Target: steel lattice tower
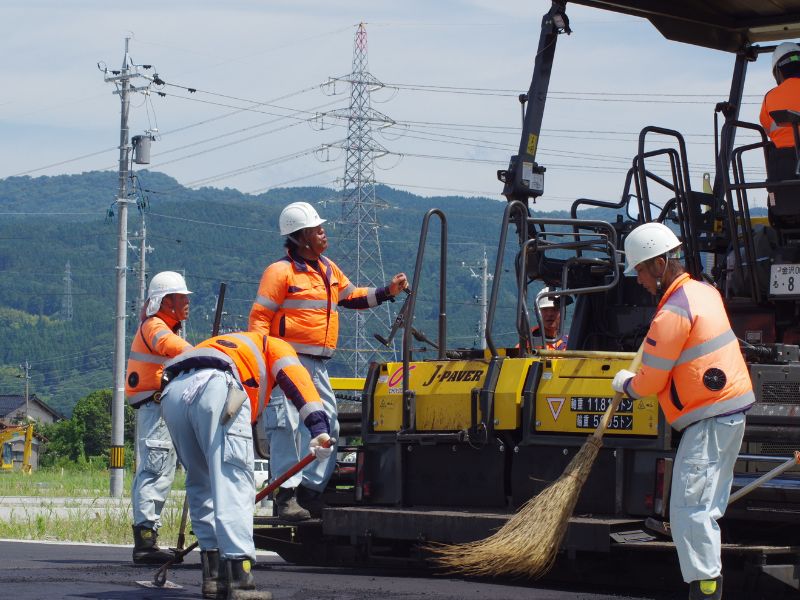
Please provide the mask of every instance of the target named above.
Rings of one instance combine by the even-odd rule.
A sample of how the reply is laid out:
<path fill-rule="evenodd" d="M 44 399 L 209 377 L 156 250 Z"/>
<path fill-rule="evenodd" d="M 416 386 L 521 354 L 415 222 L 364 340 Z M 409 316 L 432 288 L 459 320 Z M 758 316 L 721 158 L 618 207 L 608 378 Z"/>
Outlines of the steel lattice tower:
<path fill-rule="evenodd" d="M 66 321 L 72 321 L 73 317 L 72 279 L 70 262 L 68 261 L 65 266 L 65 274 L 63 278 L 64 284 L 64 295 L 62 300 L 61 315 L 61 320 Z"/>
<path fill-rule="evenodd" d="M 348 119 L 348 135 L 345 145 L 346 161 L 341 200 L 341 216 L 337 223 L 336 243 L 340 266 L 356 286 L 379 287 L 388 283 L 384 271 L 380 246 L 378 210 L 384 206 L 375 194 L 374 157 L 386 154 L 386 150 L 373 139 L 373 127 L 377 124 L 392 124 L 391 120 L 371 108 L 370 93 L 384 85 L 368 72 L 366 28 L 360 23 L 355 38 L 352 72 L 345 79 L 350 82 L 350 100 L 348 112 L 338 114 Z M 375 340 L 373 333 L 379 333 L 385 336 L 391 323 L 390 302 L 379 307 L 365 310 L 343 310 L 339 312 L 341 323 L 337 354 L 354 376 L 363 376 L 370 361 L 397 359 L 395 347 L 387 348 Z"/>

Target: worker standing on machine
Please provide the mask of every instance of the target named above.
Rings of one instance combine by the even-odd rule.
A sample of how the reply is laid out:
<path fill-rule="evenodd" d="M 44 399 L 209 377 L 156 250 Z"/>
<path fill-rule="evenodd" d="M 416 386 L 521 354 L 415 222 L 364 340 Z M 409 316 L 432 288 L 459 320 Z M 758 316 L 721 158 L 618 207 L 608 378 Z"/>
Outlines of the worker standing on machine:
<path fill-rule="evenodd" d="M 567 350 L 568 334 L 561 334 L 561 296 L 545 296 L 539 303 L 544 329 L 544 346 L 537 346 L 537 348 L 545 348 L 551 350 Z M 537 339 L 542 339 L 539 325 L 537 324 L 530 330 L 535 343 Z M 556 291 L 555 288 L 546 287 L 542 289 L 542 293 L 548 293 Z M 566 305 L 571 302 L 570 296 L 566 296 Z"/>
<path fill-rule="evenodd" d="M 322 255 L 328 249 L 328 239 L 322 225 L 325 221 L 308 202 L 294 202 L 285 207 L 279 217 L 280 234 L 286 237 L 287 256 L 267 267 L 263 274 L 249 320 L 249 330 L 280 338 L 289 343 L 297 353 L 301 363 L 308 371 L 320 395 L 331 424 L 331 437 L 338 438 L 338 427 L 336 399 L 328 376 L 326 361 L 333 355 L 338 339 L 338 308 L 361 309 L 372 308 L 397 295 L 408 285 L 405 273 L 396 274 L 389 284 L 380 288 L 355 287 L 334 262 Z M 323 505 L 321 496 L 335 468 L 335 460 L 327 463 L 313 463 L 302 472 L 287 480 L 280 488 L 275 498 L 278 516 L 287 521 L 299 521 L 321 516 Z M 299 460 L 304 447 L 308 445 L 307 432 L 299 429 L 297 420 L 285 407 L 285 396 L 277 390 L 267 409 L 265 428 L 270 440 L 270 465 L 272 473 L 282 473 Z"/>
<path fill-rule="evenodd" d="M 323 463 L 334 450 L 323 446 L 331 439 L 329 421 L 321 400 L 308 374 L 292 348 L 284 341 L 258 333 L 246 332 L 216 336 L 198 344 L 195 349 L 170 361 L 164 368 L 165 385 L 162 396 L 163 415 L 182 463 L 187 468 L 186 491 L 189 502 L 192 527 L 201 548 L 202 590 L 204 598 L 221 598 L 270 600 L 273 596 L 268 592 L 256 592 L 251 567 L 255 559 L 253 524 L 255 488 L 252 427 L 267 404 L 273 385 L 280 386 L 311 435 L 308 449 Z"/>
<path fill-rule="evenodd" d="M 789 110 L 800 111 L 800 45 L 790 42 L 783 42 L 774 49 L 772 60 L 772 73 L 778 85 L 765 94 L 760 113 L 760 121 L 763 128 L 777 148 L 793 148 L 795 144 L 792 127 L 787 125 L 780 125 L 775 122 L 770 115 L 770 111 L 783 110 Z"/>
<path fill-rule="evenodd" d="M 689 600 L 717 600 L 722 597 L 721 538 L 717 521 L 726 510 L 733 478 L 733 470 L 743 438 L 746 412 L 755 400 L 749 373 L 740 350 L 738 340 L 731 328 L 720 294 L 711 285 L 690 279 L 680 261 L 680 241 L 668 227 L 659 223 L 646 223 L 633 230 L 625 240 L 626 274 L 637 273 L 637 281 L 652 294 L 661 298 L 643 344 L 642 366 L 637 373 L 623 369 L 615 375 L 611 387 L 635 399 L 656 394 L 667 421 L 682 435 L 675 457 L 670 502 L 670 523 L 683 577 L 690 586 Z"/>
<path fill-rule="evenodd" d="M 162 564 L 173 558 L 173 554 L 160 549 L 157 543 L 158 530 L 161 525 L 161 513 L 174 480 L 176 465 L 176 455 L 169 433 L 161 415 L 160 393 L 163 365 L 170 359 L 193 347 L 177 334 L 189 313 L 189 291 L 183 276 L 177 272 L 166 271 L 155 274 L 150 283 L 142 321 L 133 339 L 127 365 L 126 390 L 127 400 L 136 411 L 136 439 L 138 459 L 131 492 L 134 544 L 132 561 L 136 564 Z"/>

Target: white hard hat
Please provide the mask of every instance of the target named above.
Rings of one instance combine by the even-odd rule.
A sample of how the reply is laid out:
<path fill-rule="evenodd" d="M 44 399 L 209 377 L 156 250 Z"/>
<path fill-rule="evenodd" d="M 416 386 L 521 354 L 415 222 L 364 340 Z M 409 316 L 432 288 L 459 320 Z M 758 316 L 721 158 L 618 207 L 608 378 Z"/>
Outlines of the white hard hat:
<path fill-rule="evenodd" d="M 635 267 L 645 261 L 662 255 L 680 246 L 681 242 L 669 228 L 661 223 L 649 222 L 635 228 L 626 238 L 624 244 L 627 263 L 625 274 L 629 275 L 635 273 Z"/>
<path fill-rule="evenodd" d="M 777 69 L 790 61 L 796 61 L 800 60 L 800 45 L 792 42 L 783 42 L 777 46 L 772 55 L 772 73 L 777 77 Z"/>
<path fill-rule="evenodd" d="M 289 235 L 302 229 L 318 226 L 327 221 L 321 218 L 312 205 L 306 202 L 294 202 L 285 207 L 282 211 L 279 217 L 279 227 L 281 235 Z"/>
<path fill-rule="evenodd" d="M 171 271 L 166 271 L 156 274 L 151 280 L 148 289 L 148 301 L 146 311 L 147 316 L 151 316 L 157 313 L 160 308 L 163 298 L 170 294 L 182 294 L 187 295 L 193 293 L 187 289 L 184 277 L 179 273 Z"/>
<path fill-rule="evenodd" d="M 560 296 L 551 296 L 549 297 L 542 297 L 538 304 L 540 309 L 549 308 L 556 308 L 555 300 L 560 300 Z M 556 288 L 544 287 L 541 292 L 543 294 L 549 293 L 557 291 Z"/>

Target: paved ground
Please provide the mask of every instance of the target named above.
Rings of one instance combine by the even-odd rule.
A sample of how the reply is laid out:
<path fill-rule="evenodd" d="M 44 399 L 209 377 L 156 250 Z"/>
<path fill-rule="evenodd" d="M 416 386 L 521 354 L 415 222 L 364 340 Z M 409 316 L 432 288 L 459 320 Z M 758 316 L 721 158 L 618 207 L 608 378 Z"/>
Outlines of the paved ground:
<path fill-rule="evenodd" d="M 185 564 L 169 571 L 168 580 L 183 587 L 175 589 L 146 589 L 135 584 L 137 580 L 151 580 L 156 569 L 131 566 L 131 547 L 41 543 L 0 540 L 0 598 L 19 600 L 68 599 L 123 600 L 180 600 L 200 597 L 199 553 L 192 553 Z M 585 584 L 570 585 L 570 589 L 538 587 L 515 583 L 478 582 L 381 570 L 361 570 L 297 567 L 289 565 L 273 554 L 260 555 L 255 574 L 259 586 L 272 591 L 275 599 L 320 600 L 326 599 L 353 600 L 377 598 L 381 600 L 517 600 L 525 598 L 540 600 L 665 600 L 684 596 L 666 595 L 616 595 L 611 591 L 588 589 Z"/>

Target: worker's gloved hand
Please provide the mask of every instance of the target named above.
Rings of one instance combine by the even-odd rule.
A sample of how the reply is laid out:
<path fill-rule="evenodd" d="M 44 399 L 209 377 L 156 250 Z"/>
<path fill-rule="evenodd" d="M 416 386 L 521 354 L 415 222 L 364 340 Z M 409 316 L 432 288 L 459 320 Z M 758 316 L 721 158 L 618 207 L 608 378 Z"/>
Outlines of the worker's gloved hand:
<path fill-rule="evenodd" d="M 313 438 L 310 442 L 309 449 L 312 454 L 319 460 L 327 460 L 335 450 L 334 445 L 335 447 L 336 440 L 331 438 L 327 433 L 322 433 Z M 330 441 L 330 447 L 324 447 L 323 444 L 328 441 Z"/>
<path fill-rule="evenodd" d="M 625 393 L 624 387 L 627 381 L 633 377 L 634 377 L 635 373 L 627 369 L 623 369 L 616 373 L 612 382 L 612 387 L 616 392 Z"/>

